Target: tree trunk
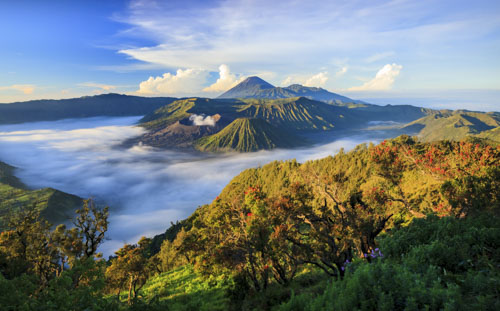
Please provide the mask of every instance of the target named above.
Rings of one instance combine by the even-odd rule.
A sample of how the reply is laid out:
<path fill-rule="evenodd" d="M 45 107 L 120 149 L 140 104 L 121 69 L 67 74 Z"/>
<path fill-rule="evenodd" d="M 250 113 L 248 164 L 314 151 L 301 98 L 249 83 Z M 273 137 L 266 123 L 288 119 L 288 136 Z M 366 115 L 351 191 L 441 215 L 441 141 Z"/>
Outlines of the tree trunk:
<path fill-rule="evenodd" d="M 128 299 L 127 301 L 130 306 L 132 303 L 132 294 L 133 282 L 133 278 L 134 277 L 130 276 L 129 285 L 128 295 Z"/>

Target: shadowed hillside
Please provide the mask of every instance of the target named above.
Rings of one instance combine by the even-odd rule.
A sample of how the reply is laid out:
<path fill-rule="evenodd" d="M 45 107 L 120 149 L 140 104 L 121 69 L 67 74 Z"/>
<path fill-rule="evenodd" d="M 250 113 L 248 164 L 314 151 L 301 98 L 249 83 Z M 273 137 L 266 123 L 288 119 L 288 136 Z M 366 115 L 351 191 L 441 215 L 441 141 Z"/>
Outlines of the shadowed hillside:
<path fill-rule="evenodd" d="M 81 118 L 101 116 L 137 116 L 149 113 L 175 100 L 174 98 L 164 97 L 151 98 L 116 94 L 103 94 L 105 95 L 87 96 L 77 98 L 54 100 L 37 100 L 7 104 L 0 104 L 0 124 L 22 123 L 26 122 L 45 121 L 50 121 L 69 118 Z"/>

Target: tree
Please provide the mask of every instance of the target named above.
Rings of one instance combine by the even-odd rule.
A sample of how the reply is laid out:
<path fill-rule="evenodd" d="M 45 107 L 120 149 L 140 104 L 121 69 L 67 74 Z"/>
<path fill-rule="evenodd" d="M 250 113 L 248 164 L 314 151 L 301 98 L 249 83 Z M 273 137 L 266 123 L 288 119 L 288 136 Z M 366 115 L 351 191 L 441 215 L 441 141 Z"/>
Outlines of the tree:
<path fill-rule="evenodd" d="M 106 271 L 106 275 L 109 287 L 114 288 L 117 290 L 118 295 L 125 285 L 128 285 L 128 296 L 127 300 L 129 305 L 131 305 L 133 301 L 137 297 L 137 293 L 145 283 L 149 274 L 148 255 L 149 244 L 151 243 L 151 239 L 149 239 L 142 237 L 138 244 L 125 244 L 122 248 L 114 253 L 118 256 L 111 260 L 111 264 Z"/>
<path fill-rule="evenodd" d="M 80 209 L 76 211 L 77 215 L 78 215 L 74 222 L 74 224 L 82 238 L 83 248 L 83 257 L 88 258 L 92 257 L 96 254 L 98 246 L 103 242 L 108 225 L 109 207 L 102 209 L 97 207 L 92 199 L 84 200 L 84 206 Z"/>

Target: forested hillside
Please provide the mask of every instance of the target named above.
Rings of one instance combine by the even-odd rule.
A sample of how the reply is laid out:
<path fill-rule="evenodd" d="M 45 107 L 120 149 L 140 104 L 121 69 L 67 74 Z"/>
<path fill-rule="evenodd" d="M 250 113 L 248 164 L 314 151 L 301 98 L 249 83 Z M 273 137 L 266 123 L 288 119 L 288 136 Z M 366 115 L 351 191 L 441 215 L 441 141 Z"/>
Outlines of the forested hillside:
<path fill-rule="evenodd" d="M 233 179 L 213 202 L 197 209 L 189 218 L 174 225 L 163 235 L 153 239 L 143 238 L 136 244 L 126 244 L 109 260 L 100 259 L 96 251 L 107 228 L 107 209 L 101 211 L 88 201 L 78 213 L 74 230 L 59 226 L 54 231 L 27 211 L 21 219 L 12 219 L 0 238 L 0 302 L 9 309 L 134 310 L 327 310 L 497 310 L 500 306 L 498 289 L 500 284 L 500 147 L 481 140 L 420 142 L 405 135 L 376 145 L 361 145 L 347 153 L 343 151 L 334 156 L 301 164 L 295 161 L 276 161 L 262 167 L 244 171 Z M 34 247 L 23 249 L 23 241 L 35 241 Z M 60 258 L 70 265 L 60 266 Z"/>

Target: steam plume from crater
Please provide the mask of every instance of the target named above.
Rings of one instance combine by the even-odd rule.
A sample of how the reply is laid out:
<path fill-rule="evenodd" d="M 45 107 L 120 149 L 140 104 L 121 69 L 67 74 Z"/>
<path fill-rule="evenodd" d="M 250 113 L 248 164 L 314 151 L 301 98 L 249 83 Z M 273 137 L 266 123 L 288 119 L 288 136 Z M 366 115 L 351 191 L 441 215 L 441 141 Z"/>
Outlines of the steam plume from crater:
<path fill-rule="evenodd" d="M 203 115 L 192 114 L 189 118 L 190 121 L 192 121 L 193 125 L 200 126 L 215 126 L 216 122 L 216 120 L 215 118 L 211 116 L 207 116 Z"/>

